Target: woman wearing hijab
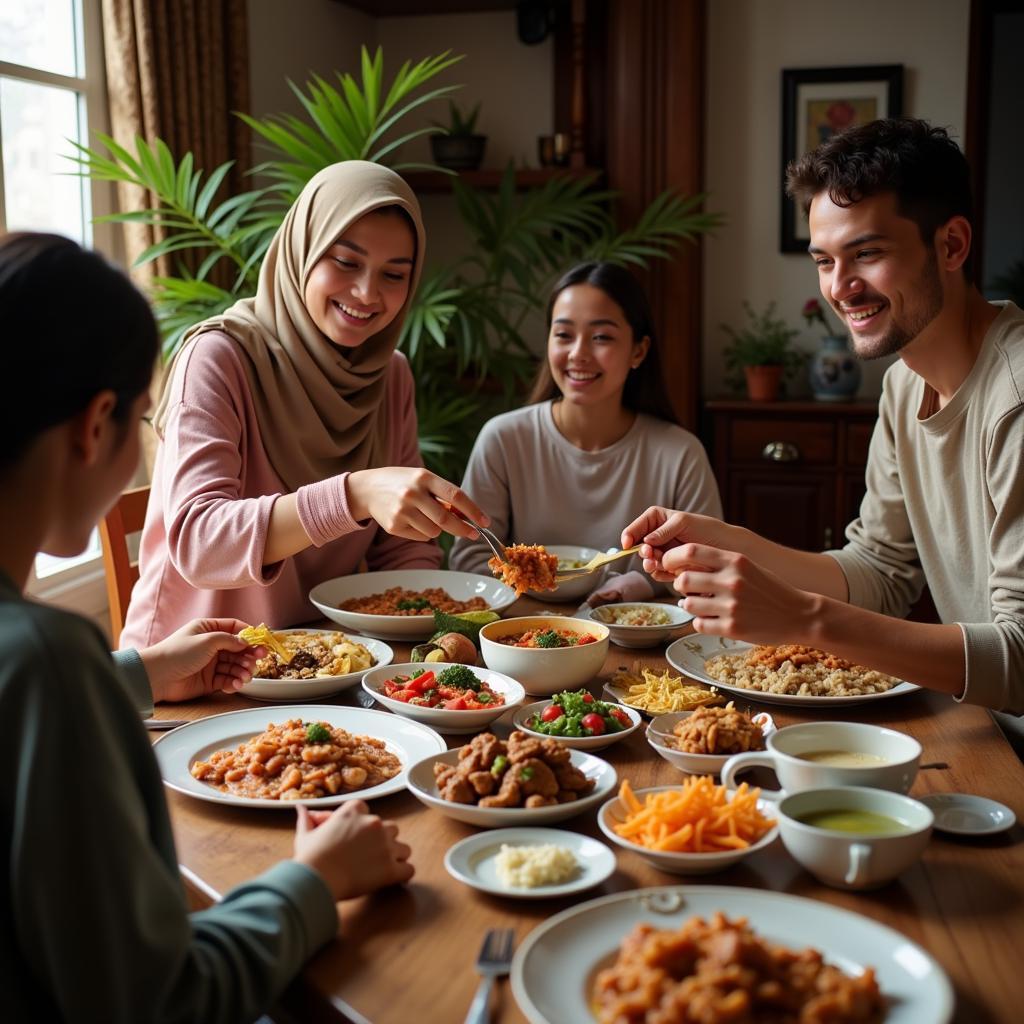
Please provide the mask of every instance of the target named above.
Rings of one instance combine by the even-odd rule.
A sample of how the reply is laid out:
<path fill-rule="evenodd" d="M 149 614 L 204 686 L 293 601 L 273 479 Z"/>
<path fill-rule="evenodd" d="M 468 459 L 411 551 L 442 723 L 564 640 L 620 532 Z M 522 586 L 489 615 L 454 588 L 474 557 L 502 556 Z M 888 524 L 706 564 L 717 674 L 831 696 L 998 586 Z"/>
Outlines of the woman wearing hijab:
<path fill-rule="evenodd" d="M 310 180 L 287 214 L 264 258 L 256 294 L 192 328 L 168 373 L 154 421 L 160 438 L 140 555 L 140 573 L 120 640 L 122 647 L 146 646 L 163 638 L 190 619 L 224 616 L 281 627 L 307 621 L 317 615 L 307 596 L 312 585 L 354 571 L 365 557 L 369 569 L 436 568 L 442 555 L 433 540 L 442 530 L 472 538 L 476 532 L 439 503 L 443 500 L 478 521 L 487 517 L 456 487 L 424 469 L 419 453 L 412 376 L 404 356 L 394 350 L 423 265 L 425 235 L 416 198 L 398 174 L 372 162 L 348 161 L 325 168 Z"/>

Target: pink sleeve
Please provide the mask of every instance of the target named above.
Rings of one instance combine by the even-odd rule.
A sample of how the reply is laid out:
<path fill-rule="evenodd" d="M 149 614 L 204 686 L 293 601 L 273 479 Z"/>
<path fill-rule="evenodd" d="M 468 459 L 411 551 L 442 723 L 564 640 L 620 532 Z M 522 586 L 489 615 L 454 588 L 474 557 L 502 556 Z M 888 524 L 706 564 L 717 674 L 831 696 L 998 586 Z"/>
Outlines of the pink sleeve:
<path fill-rule="evenodd" d="M 405 356 L 400 353 L 394 353 L 385 406 L 388 422 L 391 454 L 394 460 L 393 465 L 422 467 L 423 463 L 419 448 L 418 427 L 415 405 L 413 377 Z M 393 536 L 379 528 L 367 554 L 367 564 L 370 571 L 419 568 L 437 569 L 442 560 L 441 548 L 434 542 L 419 542 Z"/>
<path fill-rule="evenodd" d="M 252 497 L 243 497 L 243 477 L 250 483 L 260 468 L 248 465 L 244 447 L 260 440 L 251 436 L 244 410 L 249 387 L 233 343 L 226 335 L 207 335 L 180 357 L 172 386 L 175 400 L 165 428 L 163 462 L 166 469 L 162 499 L 169 558 L 177 572 L 195 589 L 234 589 L 254 584 L 269 585 L 280 572 L 280 566 L 267 573 L 263 567 L 263 554 L 271 510 L 281 490 Z"/>

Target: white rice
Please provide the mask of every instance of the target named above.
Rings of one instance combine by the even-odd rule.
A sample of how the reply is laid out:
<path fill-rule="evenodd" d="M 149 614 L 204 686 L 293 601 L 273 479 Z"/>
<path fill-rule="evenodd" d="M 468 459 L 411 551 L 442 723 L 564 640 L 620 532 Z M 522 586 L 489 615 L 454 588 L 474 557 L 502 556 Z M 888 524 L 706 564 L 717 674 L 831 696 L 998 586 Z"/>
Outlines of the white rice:
<path fill-rule="evenodd" d="M 568 848 L 551 844 L 524 846 L 512 846 L 503 843 L 496 860 L 497 876 L 504 886 L 518 888 L 532 888 L 544 885 L 556 885 L 568 881 L 576 873 L 578 865 L 573 852 Z"/>

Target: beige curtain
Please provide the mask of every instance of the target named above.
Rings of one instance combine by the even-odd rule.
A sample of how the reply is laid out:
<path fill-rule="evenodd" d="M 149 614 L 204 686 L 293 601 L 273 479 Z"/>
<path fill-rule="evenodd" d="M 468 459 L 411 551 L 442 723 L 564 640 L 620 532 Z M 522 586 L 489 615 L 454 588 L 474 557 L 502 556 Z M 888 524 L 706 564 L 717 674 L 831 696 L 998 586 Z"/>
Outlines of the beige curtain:
<path fill-rule="evenodd" d="M 242 173 L 250 166 L 250 131 L 232 112 L 249 110 L 248 38 L 245 0 L 102 0 L 106 76 L 113 138 L 132 152 L 137 134 L 149 142 L 161 138 L 178 161 L 188 150 L 193 153 L 196 167 L 208 172 L 227 160 L 237 161 L 222 187 L 220 199 L 249 187 Z M 151 228 L 141 225 L 123 225 L 126 250 L 129 263 L 157 239 Z M 118 204 L 122 211 L 141 209 L 153 204 L 141 189 L 119 185 Z M 136 280 L 143 285 L 155 275 L 171 270 L 167 257 L 136 272 Z M 225 285 L 228 281 L 228 267 L 219 267 L 210 278 Z"/>

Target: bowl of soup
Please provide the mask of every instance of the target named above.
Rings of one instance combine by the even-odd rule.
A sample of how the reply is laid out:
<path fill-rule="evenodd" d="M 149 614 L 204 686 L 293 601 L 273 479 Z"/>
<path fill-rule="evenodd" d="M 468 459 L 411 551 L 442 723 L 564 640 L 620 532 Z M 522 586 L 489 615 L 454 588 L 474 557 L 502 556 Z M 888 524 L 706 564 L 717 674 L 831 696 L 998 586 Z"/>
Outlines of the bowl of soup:
<path fill-rule="evenodd" d="M 806 790 L 786 797 L 778 805 L 779 831 L 786 849 L 798 862 L 822 882 L 837 888 L 861 890 L 879 887 L 894 879 L 918 860 L 929 841 L 934 820 L 931 810 L 921 802 L 899 793 L 867 787 L 832 787 Z"/>
<path fill-rule="evenodd" d="M 552 615 L 522 617 L 499 620 L 485 625 L 480 632 L 481 653 L 487 667 L 519 681 L 528 693 L 540 696 L 550 696 L 557 692 L 576 689 L 589 683 L 602 670 L 608 650 L 609 627 L 589 620 Z"/>

